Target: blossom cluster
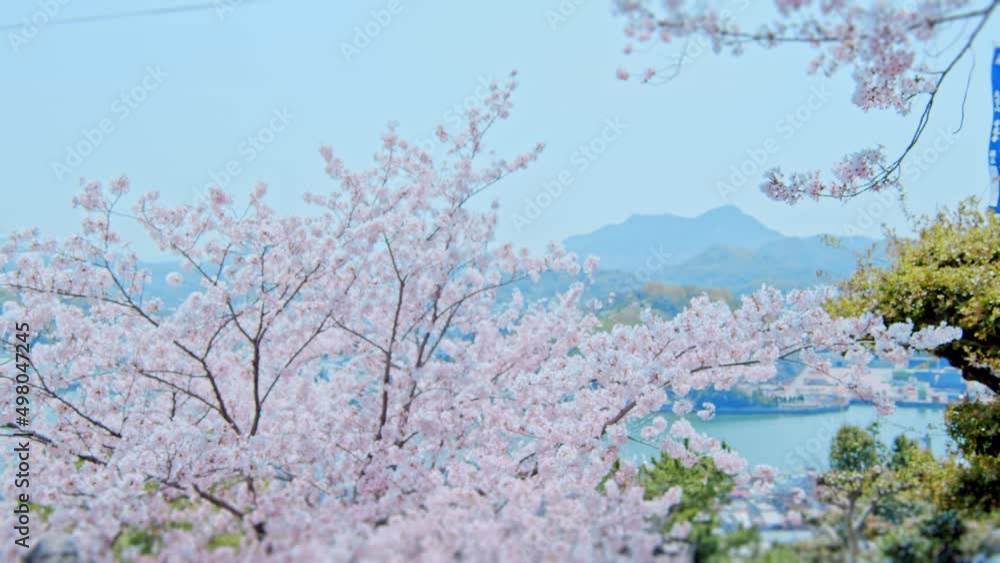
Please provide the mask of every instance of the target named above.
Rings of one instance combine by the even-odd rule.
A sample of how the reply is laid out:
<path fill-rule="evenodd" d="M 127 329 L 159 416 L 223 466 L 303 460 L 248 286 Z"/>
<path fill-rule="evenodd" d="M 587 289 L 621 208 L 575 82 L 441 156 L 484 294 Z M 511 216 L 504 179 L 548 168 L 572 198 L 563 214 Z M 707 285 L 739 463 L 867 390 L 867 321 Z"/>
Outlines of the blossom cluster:
<path fill-rule="evenodd" d="M 625 20 L 626 55 L 642 51 L 655 58 L 659 50 L 654 47 L 695 39 L 711 47 L 717 53 L 742 54 L 749 45 L 770 48 L 792 44 L 815 51 L 807 72 L 830 76 L 845 68 L 855 83 L 851 101 L 866 112 L 872 110 L 893 110 L 902 115 L 910 114 L 915 100 L 924 101 L 915 133 L 899 158 L 887 158 L 880 148 L 865 149 L 849 156 L 833 168 L 831 180 L 822 179 L 819 172 L 795 173 L 786 178 L 779 170 L 772 170 L 761 187 L 768 196 L 792 204 L 804 197 L 848 199 L 862 192 L 900 188 L 898 180 L 901 162 L 915 145 L 926 124 L 936 95 L 948 74 L 971 48 L 996 6 L 996 2 L 978 3 L 971 0 L 921 0 L 917 2 L 848 3 L 841 0 L 775 0 L 773 13 L 761 25 L 747 29 L 726 5 L 678 0 L 655 2 L 640 0 L 614 0 L 617 10 Z M 649 82 L 654 76 L 673 74 L 653 65 L 637 75 L 642 82 Z M 616 69 L 617 79 L 628 80 L 634 76 L 626 67 Z M 940 50 L 938 40 L 948 40 L 948 45 Z"/>
<path fill-rule="evenodd" d="M 84 559 L 110 560 L 130 533 L 147 533 L 147 556 L 160 560 L 474 560 L 533 561 L 652 560 L 665 539 L 651 523 L 680 501 L 681 489 L 647 500 L 635 467 L 621 461 L 621 447 L 633 439 L 628 426 L 672 402 L 674 415 L 653 422 L 665 453 L 688 462 L 708 456 L 740 482 L 764 486 L 775 476 L 772 468 L 749 469 L 741 457 L 691 426 L 689 392 L 770 379 L 783 359 L 824 350 L 846 356 L 860 381 L 872 353 L 900 358 L 911 348 L 930 348 L 955 336 L 948 328 L 885 327 L 877 317 L 833 318 L 823 309 L 830 290 L 780 292 L 764 287 L 734 308 L 701 296 L 671 320 L 647 314 L 642 324 L 601 330 L 598 318 L 581 304 L 582 283 L 545 302 L 527 303 L 516 287 L 550 271 L 579 274 L 579 259 L 555 245 L 542 257 L 495 241 L 497 210 L 473 211 L 467 201 L 537 157 L 540 146 L 509 160 L 493 159 L 483 165 L 483 134 L 509 112 L 511 81 L 469 115 L 466 130 L 439 133 L 450 144 L 440 159 L 405 141 L 390 127 L 370 169 L 352 170 L 329 147 L 320 151 L 334 188 L 306 196 L 311 213 L 284 216 L 267 204 L 267 187 L 259 183 L 244 199 L 219 189 L 197 204 L 165 205 L 156 192 L 139 195 L 125 211 L 131 188 L 126 180 L 86 184 L 74 202 L 84 213 L 81 231 L 61 241 L 32 232 L 16 233 L 0 250 L 0 263 L 16 262 L 0 272 L 0 288 L 17 296 L 3 305 L 2 327 L 15 318 L 38 327 L 32 392 L 47 413 L 33 427 L 42 457 L 31 497 L 52 510 L 39 533 L 69 533 Z M 192 290 L 176 304 L 150 293 L 155 281 L 117 225 L 136 221 L 157 246 L 184 266 L 163 280 Z M 704 403 L 695 415 L 711 419 L 715 407 Z M 222 547 L 220 538 L 236 538 L 238 548 Z"/>

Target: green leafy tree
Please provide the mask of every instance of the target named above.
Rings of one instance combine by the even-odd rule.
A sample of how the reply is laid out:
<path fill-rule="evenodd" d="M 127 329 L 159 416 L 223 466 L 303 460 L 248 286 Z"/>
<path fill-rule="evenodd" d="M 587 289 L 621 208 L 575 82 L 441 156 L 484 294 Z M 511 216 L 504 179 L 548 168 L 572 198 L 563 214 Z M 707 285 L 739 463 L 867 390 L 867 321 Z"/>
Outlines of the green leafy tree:
<path fill-rule="evenodd" d="M 838 431 L 831 448 L 831 470 L 818 480 L 820 498 L 839 508 L 837 529 L 842 531 L 845 561 L 858 561 L 862 536 L 876 541 L 885 556 L 895 562 L 953 562 L 973 561 L 973 556 L 1000 552 L 1000 536 L 996 533 L 1000 512 L 1000 401 L 980 402 L 965 401 L 951 405 L 946 414 L 946 427 L 964 459 L 961 463 L 952 458 L 936 459 L 930 451 L 911 438 L 899 435 L 888 448 L 877 437 L 877 425 L 866 429 L 847 425 Z"/>
<path fill-rule="evenodd" d="M 949 433 L 956 443 L 962 456 L 968 464 L 957 476 L 952 493 L 956 506 L 977 515 L 986 514 L 1000 510 L 1000 401 L 996 400 L 989 402 L 964 401 L 950 405 L 946 413 L 946 426 Z"/>
<path fill-rule="evenodd" d="M 927 519 L 920 523 L 915 534 L 904 528 L 899 528 L 899 535 L 892 537 L 883 553 L 896 563 L 949 563 L 967 560 L 962 557 L 961 540 L 967 528 L 955 510 L 948 510 L 935 513 Z"/>
<path fill-rule="evenodd" d="M 915 444 L 907 441 L 897 441 L 890 452 L 877 438 L 877 424 L 865 429 L 851 425 L 845 425 L 839 429 L 833 441 L 830 454 L 831 470 L 819 477 L 817 492 L 821 499 L 839 509 L 844 543 L 844 560 L 849 563 L 858 561 L 861 539 L 870 519 L 878 508 L 884 506 L 900 494 L 918 489 L 923 481 L 924 464 L 902 465 L 908 460 L 916 460 L 917 452 L 912 449 Z"/>
<path fill-rule="evenodd" d="M 916 238 L 903 238 L 889 231 L 887 247 L 888 265 L 883 267 L 874 266 L 869 258 L 843 286 L 844 294 L 831 306 L 837 313 L 871 311 L 881 312 L 887 323 L 912 321 L 917 327 L 946 324 L 963 328 L 962 338 L 937 348 L 934 352 L 962 371 L 964 379 L 982 383 L 995 393 L 1000 393 L 1000 221 L 994 213 L 982 211 L 978 201 L 971 199 L 962 202 L 954 212 L 941 211 L 936 216 L 919 218 L 916 225 Z"/>
<path fill-rule="evenodd" d="M 925 495 L 924 487 L 918 482 L 915 488 L 884 498 L 875 508 L 872 513 L 878 517 L 877 525 L 887 532 L 893 527 L 902 525 L 910 519 L 920 516 L 927 510 L 929 500 Z M 889 469 L 904 478 L 920 471 L 920 475 L 912 476 L 916 479 L 932 472 L 938 462 L 928 450 L 921 448 L 916 441 L 901 434 L 895 439 L 887 456 L 887 465 Z"/>
<path fill-rule="evenodd" d="M 853 425 L 845 425 L 839 429 L 834 439 L 831 449 L 830 458 L 831 470 L 838 471 L 864 472 L 879 464 L 879 457 L 878 444 L 873 432 Z"/>
<path fill-rule="evenodd" d="M 663 453 L 640 470 L 640 480 L 644 485 L 646 499 L 659 497 L 672 487 L 682 487 L 683 492 L 680 503 L 673 507 L 662 523 L 662 530 L 667 537 L 674 531 L 675 526 L 690 523 L 692 528 L 685 539 L 694 549 L 695 561 L 699 563 L 722 563 L 732 561 L 732 552 L 757 541 L 756 529 L 742 529 L 726 534 L 720 533 L 719 510 L 727 501 L 728 496 L 734 485 L 733 479 L 718 468 L 711 458 L 701 458 L 689 468 L 680 461 Z"/>
<path fill-rule="evenodd" d="M 877 514 L 890 524 L 880 542 L 885 555 L 897 562 L 963 562 L 1000 553 L 1000 509 L 1000 462 L 1000 403 L 963 401 L 950 406 L 946 414 L 946 426 L 949 434 L 958 446 L 963 462 L 958 463 L 953 459 L 936 460 L 929 452 L 907 438 L 897 438 L 889 464 L 893 470 L 920 480 L 920 486 L 897 495 L 879 507 Z"/>

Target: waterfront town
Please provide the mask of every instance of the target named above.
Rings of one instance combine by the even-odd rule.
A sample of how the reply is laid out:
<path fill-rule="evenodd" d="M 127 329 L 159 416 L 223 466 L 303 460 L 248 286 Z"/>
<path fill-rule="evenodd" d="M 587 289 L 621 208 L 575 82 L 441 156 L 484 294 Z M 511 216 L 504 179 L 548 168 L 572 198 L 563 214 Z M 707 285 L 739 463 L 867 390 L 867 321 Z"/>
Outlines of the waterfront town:
<path fill-rule="evenodd" d="M 869 364 L 870 372 L 865 381 L 872 393 L 886 397 L 898 407 L 946 408 L 947 404 L 963 397 L 977 397 L 989 393 L 987 387 L 963 379 L 960 370 L 950 366 L 946 360 L 927 355 L 916 355 L 900 366 L 878 361 Z M 870 397 L 860 397 L 845 386 L 843 382 L 852 380 L 842 359 L 830 357 L 830 369 L 823 372 L 808 367 L 793 375 L 771 382 L 738 388 L 743 394 L 754 399 L 751 405 L 737 407 L 721 408 L 719 412 L 771 412 L 812 414 L 846 409 L 849 404 L 870 403 Z"/>

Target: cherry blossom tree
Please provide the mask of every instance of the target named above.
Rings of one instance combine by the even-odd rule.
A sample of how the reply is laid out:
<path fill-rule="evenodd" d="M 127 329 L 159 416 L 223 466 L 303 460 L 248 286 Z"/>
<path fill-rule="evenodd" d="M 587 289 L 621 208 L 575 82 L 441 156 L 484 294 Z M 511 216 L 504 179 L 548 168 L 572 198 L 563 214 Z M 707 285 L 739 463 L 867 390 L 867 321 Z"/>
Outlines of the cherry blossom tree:
<path fill-rule="evenodd" d="M 87 184 L 73 201 L 84 213 L 80 232 L 60 241 L 33 231 L 15 233 L 0 251 L 0 289 L 13 295 L 0 317 L 7 342 L 14 322 L 30 323 L 33 463 L 32 502 L 51 511 L 33 533 L 68 533 L 82 556 L 103 561 L 117 553 L 161 560 L 237 560 L 524 561 L 651 560 L 661 553 L 664 540 L 654 525 L 684 494 L 677 487 L 647 500 L 635 466 L 620 453 L 629 440 L 650 441 L 689 465 L 706 456 L 738 482 L 763 484 L 774 475 L 769 467 L 753 470 L 716 440 L 695 431 L 686 417 L 695 407 L 683 397 L 692 390 L 770 379 L 779 360 L 794 358 L 823 369 L 822 350 L 843 354 L 854 367 L 848 384 L 863 396 L 878 399 L 866 385 L 865 366 L 874 354 L 895 360 L 955 337 L 956 330 L 940 327 L 913 332 L 907 325 L 884 326 L 877 317 L 833 318 L 822 307 L 830 291 L 758 291 L 735 308 L 701 297 L 670 321 L 649 314 L 642 325 L 601 331 L 592 304 L 581 303 L 582 284 L 539 304 L 500 296 L 500 290 L 550 271 L 580 273 L 578 258 L 554 246 L 542 257 L 494 241 L 497 209 L 472 210 L 467 202 L 537 158 L 542 146 L 508 160 L 490 155 L 483 136 L 510 113 L 513 78 L 468 115 L 463 131 L 437 130 L 445 149 L 434 156 L 400 138 L 390 125 L 369 169 L 352 171 L 328 147 L 320 150 L 334 188 L 304 197 L 313 211 L 300 216 L 282 214 L 266 203 L 266 186 L 257 184 L 244 201 L 216 188 L 204 202 L 167 206 L 155 192 L 133 197 L 127 179 Z M 137 223 L 160 250 L 184 265 L 164 281 L 193 288 L 180 304 L 168 303 L 150 292 L 154 281 L 119 226 Z M 678 416 L 655 418 L 650 431 L 635 428 L 668 401 Z M 4 467 L 4 498 L 16 492 Z M 712 417 L 712 405 L 701 405 L 700 416 Z M 5 559 L 18 555 L 7 541 Z"/>
<path fill-rule="evenodd" d="M 881 146 L 863 148 L 835 163 L 828 175 L 817 171 L 786 173 L 779 168 L 769 170 L 761 189 L 775 200 L 794 203 L 805 197 L 846 199 L 865 192 L 900 188 L 901 164 L 915 147 L 927 125 L 939 92 L 960 61 L 968 55 L 999 3 L 994 0 L 920 0 L 893 2 L 848 3 L 842 0 L 774 0 L 775 11 L 770 20 L 753 29 L 740 28 L 731 8 L 681 0 L 650 2 L 642 0 L 614 0 L 617 8 L 626 20 L 627 53 L 637 51 L 636 47 L 696 39 L 711 45 L 713 51 L 739 55 L 749 47 L 776 48 L 790 46 L 814 49 L 815 53 L 807 72 L 830 75 L 842 69 L 850 71 L 855 85 L 852 102 L 864 110 L 893 110 L 906 116 L 915 109 L 919 116 L 912 136 L 898 155 L 888 156 Z M 659 69 L 655 63 L 636 76 L 643 82 L 670 78 L 679 72 L 679 65 Z M 633 73 L 619 67 L 617 78 L 628 80 Z"/>

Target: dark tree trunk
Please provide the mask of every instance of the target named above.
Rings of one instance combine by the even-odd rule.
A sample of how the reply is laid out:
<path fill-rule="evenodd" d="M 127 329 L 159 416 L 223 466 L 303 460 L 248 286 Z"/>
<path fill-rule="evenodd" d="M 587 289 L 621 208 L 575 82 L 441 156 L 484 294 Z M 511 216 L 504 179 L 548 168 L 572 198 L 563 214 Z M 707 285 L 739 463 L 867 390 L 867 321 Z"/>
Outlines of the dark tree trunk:
<path fill-rule="evenodd" d="M 973 381 L 983 384 L 995 394 L 1000 395 L 1000 374 L 989 368 L 981 365 L 974 364 L 967 359 L 964 353 L 960 350 L 948 347 L 944 347 L 934 351 L 938 356 L 944 358 L 954 367 L 961 370 L 963 378 L 968 381 Z"/>

